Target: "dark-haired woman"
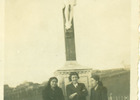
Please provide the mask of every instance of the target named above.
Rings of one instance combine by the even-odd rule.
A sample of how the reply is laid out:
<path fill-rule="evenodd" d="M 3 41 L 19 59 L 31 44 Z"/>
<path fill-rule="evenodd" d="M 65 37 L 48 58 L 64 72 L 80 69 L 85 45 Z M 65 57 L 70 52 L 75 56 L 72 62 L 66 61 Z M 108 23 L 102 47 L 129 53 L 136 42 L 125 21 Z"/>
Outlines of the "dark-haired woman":
<path fill-rule="evenodd" d="M 91 93 L 90 100 L 108 100 L 107 93 L 107 91 L 106 86 L 105 88 L 100 80 L 99 82 L 99 76 L 98 75 L 94 75 L 91 77 L 91 81 L 93 88 L 91 89 Z"/>
<path fill-rule="evenodd" d="M 72 82 L 68 85 L 66 87 L 67 94 L 68 100 L 86 100 L 86 97 L 88 94 L 87 90 L 84 84 L 82 83 L 78 83 L 79 76 L 78 73 L 74 72 L 71 72 L 69 77 L 69 81 L 70 81 Z"/>
<path fill-rule="evenodd" d="M 48 82 L 47 86 L 46 87 L 43 91 L 42 93 L 43 97 L 43 100 L 64 100 L 64 98 L 63 94 L 62 89 L 58 87 L 57 82 L 58 84 L 58 79 L 55 77 L 51 77 Z"/>

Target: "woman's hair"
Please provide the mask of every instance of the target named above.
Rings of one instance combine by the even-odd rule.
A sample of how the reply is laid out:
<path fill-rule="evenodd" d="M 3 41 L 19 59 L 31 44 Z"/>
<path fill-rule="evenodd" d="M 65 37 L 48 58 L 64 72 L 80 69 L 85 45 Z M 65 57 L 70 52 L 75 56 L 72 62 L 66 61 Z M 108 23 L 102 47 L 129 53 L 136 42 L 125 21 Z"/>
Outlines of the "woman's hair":
<path fill-rule="evenodd" d="M 100 82 L 100 77 L 97 75 L 92 75 L 91 78 L 96 79 L 94 80 L 98 81 L 98 85 L 103 86 L 103 84 L 101 80 Z"/>
<path fill-rule="evenodd" d="M 91 78 L 95 79 L 97 81 L 101 80 L 100 79 L 98 75 L 92 75 Z"/>
<path fill-rule="evenodd" d="M 46 84 L 45 87 L 42 91 L 42 94 L 43 98 L 46 98 L 47 91 L 50 91 L 51 87 L 51 85 L 50 84 L 53 79 L 57 80 L 55 81 L 58 82 L 58 79 L 55 77 L 51 77 L 48 82 L 46 87 Z M 55 87 L 58 88 L 58 86 Z"/>
<path fill-rule="evenodd" d="M 73 76 L 71 75 L 77 75 L 77 76 L 79 80 L 79 76 L 77 72 L 71 72 L 69 76 L 69 81 L 72 81 L 71 77 Z"/>
<path fill-rule="evenodd" d="M 58 82 L 58 79 L 55 77 L 51 77 L 48 82 L 47 84 L 47 88 L 50 88 L 52 86 L 50 84 L 53 79 L 57 80 L 55 81 Z"/>

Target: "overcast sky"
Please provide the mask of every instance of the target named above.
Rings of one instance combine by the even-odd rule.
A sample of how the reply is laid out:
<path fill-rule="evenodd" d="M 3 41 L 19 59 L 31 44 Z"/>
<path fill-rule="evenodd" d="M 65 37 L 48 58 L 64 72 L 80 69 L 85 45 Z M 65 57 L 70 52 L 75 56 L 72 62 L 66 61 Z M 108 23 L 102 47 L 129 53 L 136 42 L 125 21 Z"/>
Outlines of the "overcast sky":
<path fill-rule="evenodd" d="M 25 81 L 29 81 L 36 82 L 40 83 L 44 81 L 47 81 L 49 77 L 53 75 L 53 72 L 60 68 L 64 65 L 65 61 L 65 57 L 64 36 L 62 13 L 63 1 L 57 0 L 6 0 L 5 6 L 6 10 L 5 15 L 6 26 L 5 43 L 5 84 L 9 84 L 11 86 L 15 86 Z M 123 67 L 123 65 L 130 65 L 130 0 L 77 0 L 77 5 L 74 9 L 74 20 L 75 32 L 76 50 L 77 62 L 82 65 L 96 69 L 106 69 Z"/>

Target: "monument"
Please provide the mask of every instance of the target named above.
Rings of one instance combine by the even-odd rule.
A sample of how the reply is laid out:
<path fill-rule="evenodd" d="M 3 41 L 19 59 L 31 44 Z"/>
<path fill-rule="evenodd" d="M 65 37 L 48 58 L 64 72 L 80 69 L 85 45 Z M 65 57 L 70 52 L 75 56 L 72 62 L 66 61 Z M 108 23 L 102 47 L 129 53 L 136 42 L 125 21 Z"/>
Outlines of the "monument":
<path fill-rule="evenodd" d="M 65 25 L 66 21 L 65 12 L 65 8 L 62 10 L 63 14 L 64 30 L 65 45 L 66 61 L 66 62 L 62 68 L 58 69 L 55 73 L 56 76 L 58 77 L 59 81 L 58 85 L 62 88 L 64 92 L 65 100 L 67 100 L 66 89 L 66 85 L 69 84 L 69 79 L 68 81 L 69 73 L 72 72 L 76 72 L 78 73 L 80 77 L 79 82 L 81 82 L 85 84 L 88 91 L 88 93 L 87 100 L 89 100 L 90 94 L 90 90 L 91 86 L 90 83 L 90 79 L 92 71 L 92 68 L 90 68 L 83 66 L 79 65 L 76 61 L 76 56 L 75 43 L 74 28 L 74 20 L 72 17 L 71 27 L 68 29 L 66 29 Z"/>

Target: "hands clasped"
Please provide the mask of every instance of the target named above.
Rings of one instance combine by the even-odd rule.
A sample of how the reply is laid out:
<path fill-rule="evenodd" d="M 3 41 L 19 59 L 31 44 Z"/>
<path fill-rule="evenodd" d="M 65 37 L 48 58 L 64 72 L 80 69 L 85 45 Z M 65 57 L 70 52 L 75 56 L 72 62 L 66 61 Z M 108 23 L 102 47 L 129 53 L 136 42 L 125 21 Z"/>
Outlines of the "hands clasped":
<path fill-rule="evenodd" d="M 72 99 L 78 94 L 76 92 L 72 94 L 68 97 L 71 99 Z"/>

